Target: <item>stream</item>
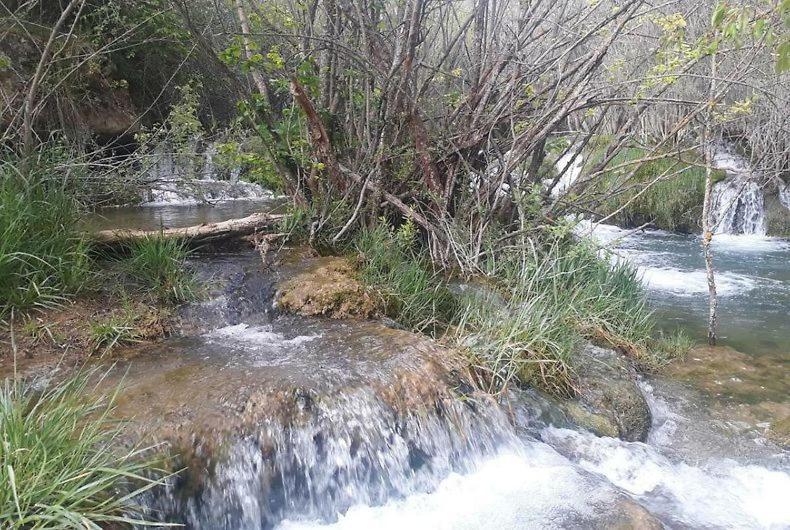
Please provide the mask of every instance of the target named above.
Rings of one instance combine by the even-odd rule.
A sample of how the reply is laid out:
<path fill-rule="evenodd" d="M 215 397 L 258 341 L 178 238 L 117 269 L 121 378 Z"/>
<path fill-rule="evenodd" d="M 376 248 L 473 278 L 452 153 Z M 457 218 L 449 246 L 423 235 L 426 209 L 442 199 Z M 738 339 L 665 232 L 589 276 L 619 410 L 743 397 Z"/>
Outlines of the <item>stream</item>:
<path fill-rule="evenodd" d="M 789 243 L 756 236 L 717 236 L 716 257 L 721 297 L 721 337 L 728 348 L 706 352 L 720 362 L 710 372 L 688 371 L 640 380 L 652 414 L 652 427 L 646 443 L 603 438 L 571 428 L 548 401 L 529 391 L 512 392 L 503 407 L 472 393 L 458 367 L 437 361 L 443 354 L 407 333 L 375 323 L 279 315 L 271 306 L 276 282 L 299 271 L 304 258 L 296 248 L 275 269 L 265 268 L 251 249 L 192 256 L 191 265 L 209 289 L 206 299 L 182 308 L 183 335 L 143 348 L 116 368 L 126 387 L 118 407 L 143 432 L 184 441 L 189 468 L 163 492 L 149 494 L 143 502 L 155 517 L 196 529 L 323 528 L 491 528 L 790 528 L 790 457 L 765 435 L 772 419 L 789 416 L 787 371 L 790 346 L 786 315 L 790 306 Z M 706 287 L 698 238 L 651 231 L 634 233 L 608 226 L 587 227 L 590 235 L 639 268 L 664 329 L 682 328 L 698 340 L 704 338 Z M 95 227 L 164 228 L 244 216 L 257 209 L 274 207 L 271 201 L 233 201 L 214 205 L 162 205 L 107 211 L 93 221 Z M 698 354 L 699 366 L 709 366 L 704 347 Z"/>

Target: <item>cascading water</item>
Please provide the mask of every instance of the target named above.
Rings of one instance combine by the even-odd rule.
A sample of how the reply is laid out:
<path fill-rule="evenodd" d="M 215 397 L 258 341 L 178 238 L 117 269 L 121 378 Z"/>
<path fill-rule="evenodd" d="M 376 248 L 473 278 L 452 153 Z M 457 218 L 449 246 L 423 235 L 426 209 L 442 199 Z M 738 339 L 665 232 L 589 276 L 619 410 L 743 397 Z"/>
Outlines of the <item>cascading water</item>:
<path fill-rule="evenodd" d="M 151 183 L 142 205 L 152 206 L 201 204 L 233 200 L 254 200 L 272 197 L 272 193 L 263 189 L 259 185 L 239 180 L 240 171 L 237 167 L 223 172 L 217 165 L 215 160 L 217 149 L 215 143 L 209 143 L 201 153 L 196 147 L 195 153 L 187 156 L 174 153 L 164 145 L 158 147 L 151 156 L 152 160 L 145 172 L 144 180 Z"/>
<path fill-rule="evenodd" d="M 668 404 L 646 387 L 654 423 L 647 443 L 621 441 L 574 430 L 552 402 L 530 391 L 513 390 L 501 405 L 476 393 L 460 362 L 454 364 L 451 352 L 421 337 L 370 322 L 347 322 L 271 314 L 271 298 L 277 278 L 263 270 L 257 252 L 221 255 L 193 263 L 201 280 L 211 279 L 212 293 L 207 301 L 188 306 L 180 316 L 191 325 L 182 336 L 140 352 L 130 366 L 117 366 L 126 387 L 119 400 L 119 414 L 135 417 L 141 433 L 158 433 L 180 456 L 173 465 L 187 467 L 164 488 L 149 492 L 143 503 L 153 519 L 183 524 L 189 529 L 352 529 L 385 528 L 504 530 L 531 528 L 660 528 L 654 516 L 672 528 L 781 528 L 790 525 L 790 510 L 780 497 L 790 486 L 790 465 L 763 440 L 728 432 L 728 425 L 707 416 L 707 402 L 672 387 L 665 395 L 688 400 L 686 405 Z M 290 278 L 296 265 L 284 265 L 275 274 Z"/>
<path fill-rule="evenodd" d="M 725 171 L 727 175 L 725 179 L 714 186 L 713 191 L 711 216 L 710 220 L 715 233 L 765 235 L 766 231 L 765 208 L 765 202 L 763 190 L 755 180 L 747 161 L 726 147 L 721 145 L 712 146 L 713 152 L 713 163 L 716 168 Z"/>

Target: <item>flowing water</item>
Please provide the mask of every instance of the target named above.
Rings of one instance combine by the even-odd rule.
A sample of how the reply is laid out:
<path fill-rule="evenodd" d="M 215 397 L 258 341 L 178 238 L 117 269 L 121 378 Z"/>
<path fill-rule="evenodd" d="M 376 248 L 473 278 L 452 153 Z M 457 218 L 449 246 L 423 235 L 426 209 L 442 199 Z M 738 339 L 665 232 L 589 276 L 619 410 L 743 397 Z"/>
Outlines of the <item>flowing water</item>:
<path fill-rule="evenodd" d="M 695 385 L 697 372 L 641 381 L 652 413 L 652 430 L 646 443 L 600 438 L 572 428 L 550 402 L 531 392 L 513 392 L 502 405 L 475 393 L 461 365 L 428 341 L 379 324 L 278 315 L 272 304 L 275 283 L 299 271 L 305 258 L 295 249 L 275 268 L 266 268 L 253 250 L 195 256 L 191 265 L 210 290 L 205 300 L 182 309 L 183 335 L 140 350 L 116 368 L 126 382 L 119 408 L 143 435 L 170 440 L 188 468 L 163 491 L 152 493 L 144 500 L 152 516 L 198 529 L 409 528 L 421 529 L 634 528 L 790 528 L 790 460 L 787 453 L 766 439 L 769 419 L 787 413 L 788 311 L 790 307 L 790 243 L 766 238 L 717 236 L 715 246 L 720 285 L 723 341 L 746 354 L 727 353 L 739 372 L 734 376 L 715 374 L 709 386 Z M 698 238 L 657 232 L 633 233 L 605 226 L 591 229 L 593 236 L 639 267 L 665 328 L 681 327 L 697 337 L 703 337 L 706 285 Z M 235 201 L 212 206 L 156 206 L 109 212 L 98 224 L 140 228 L 184 225 L 242 215 L 270 204 Z"/>
<path fill-rule="evenodd" d="M 764 235 L 766 231 L 765 208 L 765 197 L 758 181 L 747 161 L 734 152 L 733 148 L 723 145 L 712 146 L 713 152 L 713 165 L 718 169 L 725 170 L 726 178 L 714 186 L 712 199 L 711 222 L 714 233 L 727 234 L 741 234 Z"/>

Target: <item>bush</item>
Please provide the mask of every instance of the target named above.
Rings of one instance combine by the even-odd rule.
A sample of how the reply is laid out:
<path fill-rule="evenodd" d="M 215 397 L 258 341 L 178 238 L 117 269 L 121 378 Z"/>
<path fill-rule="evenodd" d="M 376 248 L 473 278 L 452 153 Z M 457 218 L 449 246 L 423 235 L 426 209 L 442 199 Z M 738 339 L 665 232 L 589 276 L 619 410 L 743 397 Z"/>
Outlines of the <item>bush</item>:
<path fill-rule="evenodd" d="M 28 178 L 23 178 L 17 171 L 17 165 L 13 160 L 0 163 L 0 320 L 13 312 L 27 312 L 33 309 L 56 306 L 80 290 L 89 274 L 88 246 L 78 228 L 80 213 L 78 204 L 67 190 L 66 182 L 59 182 L 43 177 L 47 167 L 43 162 L 36 166 Z"/>
<path fill-rule="evenodd" d="M 18 382 L 6 381 L 0 392 L 0 430 L 2 437 L 0 454 L 0 527 L 32 529 L 57 528 L 82 528 L 99 530 L 109 523 L 127 523 L 133 520 L 136 509 L 134 498 L 160 482 L 142 476 L 155 470 L 141 457 L 143 450 L 139 448 L 116 453 L 115 448 L 119 443 L 120 425 L 109 417 L 113 409 L 113 399 L 89 398 L 88 375 L 80 375 L 39 394 Z"/>
<path fill-rule="evenodd" d="M 128 275 L 142 288 L 149 291 L 158 300 L 163 303 L 180 303 L 193 299 L 195 295 L 195 286 L 194 277 L 186 267 L 186 260 L 190 252 L 184 240 L 157 235 L 144 237 L 131 243 L 129 247 L 129 256 L 125 263 L 125 269 Z"/>

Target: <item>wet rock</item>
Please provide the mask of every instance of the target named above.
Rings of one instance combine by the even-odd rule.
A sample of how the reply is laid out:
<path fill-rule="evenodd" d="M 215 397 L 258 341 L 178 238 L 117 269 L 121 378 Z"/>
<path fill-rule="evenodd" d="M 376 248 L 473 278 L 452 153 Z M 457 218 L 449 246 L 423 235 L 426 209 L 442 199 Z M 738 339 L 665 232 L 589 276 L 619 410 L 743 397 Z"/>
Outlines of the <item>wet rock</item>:
<path fill-rule="evenodd" d="M 628 359 L 614 351 L 594 346 L 589 344 L 579 357 L 577 369 L 579 390 L 578 398 L 562 403 L 561 407 L 571 422 L 600 436 L 618 437 L 627 441 L 644 441 L 647 437 L 651 422 L 650 410 L 644 397 L 636 384 L 634 370 Z"/>
<path fill-rule="evenodd" d="M 660 530 L 665 527 L 659 520 L 643 507 L 631 499 L 625 498 L 617 503 L 614 512 L 609 521 L 606 522 L 605 527 L 608 530 Z"/>
<path fill-rule="evenodd" d="M 347 259 L 340 257 L 318 257 L 302 271 L 280 284 L 276 298 L 278 307 L 284 311 L 309 316 L 318 315 L 341 319 L 346 318 L 371 318 L 379 313 L 380 301 L 356 277 L 354 265 Z"/>

